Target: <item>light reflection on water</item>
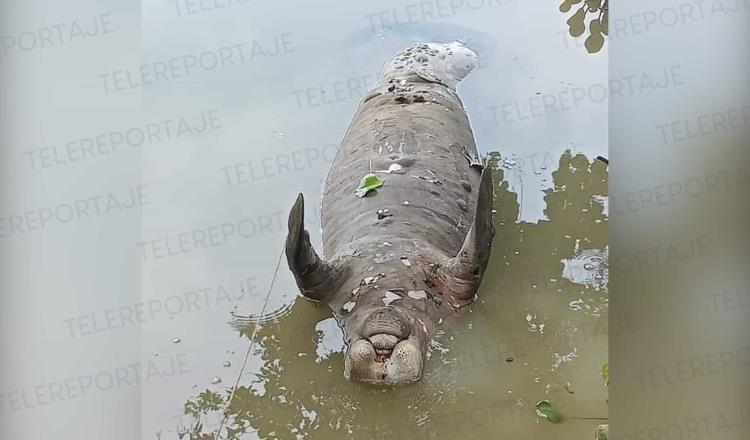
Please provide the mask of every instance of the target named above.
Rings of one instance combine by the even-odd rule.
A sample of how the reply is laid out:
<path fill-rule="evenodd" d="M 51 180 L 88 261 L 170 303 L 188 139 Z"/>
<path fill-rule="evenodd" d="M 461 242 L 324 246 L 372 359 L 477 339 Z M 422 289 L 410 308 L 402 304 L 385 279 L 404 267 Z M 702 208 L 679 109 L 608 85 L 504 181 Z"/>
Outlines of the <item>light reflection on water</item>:
<path fill-rule="evenodd" d="M 430 439 L 453 438 L 576 439 L 592 437 L 594 428 L 601 421 L 579 419 L 607 417 L 607 391 L 599 371 L 607 360 L 608 302 L 606 283 L 607 214 L 604 206 L 607 194 L 607 165 L 567 151 L 559 157 L 549 190 L 545 190 L 546 218 L 535 223 L 517 222 L 519 207 L 517 194 L 509 191 L 499 153 L 490 154 L 495 176 L 495 235 L 492 257 L 476 303 L 444 322 L 433 344 L 424 377 L 415 385 L 392 388 L 377 388 L 347 381 L 343 376 L 343 357 L 331 327 L 329 308 L 298 299 L 261 324 L 254 352 L 263 361 L 259 370 L 246 373 L 227 408 L 231 379 L 195 394 L 187 401 L 181 429 L 191 439 L 213 439 L 225 407 L 229 413 L 222 438 L 337 438 Z M 568 418 L 563 424 L 551 424 L 535 415 L 535 402 L 549 398 Z M 227 329 L 249 339 L 257 319 L 236 319 Z M 291 275 L 282 267 L 276 290 L 291 285 Z"/>

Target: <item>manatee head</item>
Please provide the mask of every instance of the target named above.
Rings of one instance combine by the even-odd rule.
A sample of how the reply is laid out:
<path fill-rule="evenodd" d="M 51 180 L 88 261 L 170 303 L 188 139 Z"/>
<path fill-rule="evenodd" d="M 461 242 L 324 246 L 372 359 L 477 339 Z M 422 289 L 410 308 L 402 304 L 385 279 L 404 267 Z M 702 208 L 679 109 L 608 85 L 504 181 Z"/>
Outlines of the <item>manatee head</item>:
<path fill-rule="evenodd" d="M 344 374 L 348 379 L 372 384 L 386 385 L 407 384 L 421 379 L 425 363 L 426 349 L 428 338 L 425 317 L 413 316 L 413 312 L 393 305 L 384 305 L 367 309 L 343 318 L 343 325 L 349 341 L 345 355 Z"/>

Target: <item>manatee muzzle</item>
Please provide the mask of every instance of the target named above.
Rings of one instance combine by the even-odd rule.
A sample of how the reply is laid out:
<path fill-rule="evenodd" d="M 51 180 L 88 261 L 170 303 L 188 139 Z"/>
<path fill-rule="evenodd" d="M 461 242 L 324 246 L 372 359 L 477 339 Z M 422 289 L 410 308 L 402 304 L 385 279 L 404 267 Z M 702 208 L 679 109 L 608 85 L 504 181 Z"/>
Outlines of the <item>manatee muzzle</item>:
<path fill-rule="evenodd" d="M 362 338 L 355 341 L 348 348 L 345 358 L 344 375 L 349 379 L 367 383 L 385 385 L 406 384 L 414 382 L 421 377 L 423 366 L 422 352 L 417 338 L 412 336 L 408 318 L 401 312 L 394 308 L 386 307 L 377 310 L 369 315 L 364 324 Z"/>

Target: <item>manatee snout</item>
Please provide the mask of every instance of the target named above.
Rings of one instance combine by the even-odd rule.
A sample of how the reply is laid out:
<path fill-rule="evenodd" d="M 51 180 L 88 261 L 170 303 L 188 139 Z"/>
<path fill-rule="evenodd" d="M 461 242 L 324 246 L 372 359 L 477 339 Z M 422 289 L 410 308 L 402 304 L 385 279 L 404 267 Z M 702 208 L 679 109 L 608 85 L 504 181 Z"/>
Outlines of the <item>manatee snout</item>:
<path fill-rule="evenodd" d="M 373 335 L 380 334 L 385 334 L 392 335 L 400 339 L 405 339 L 411 334 L 411 327 L 409 318 L 402 312 L 392 307 L 383 307 L 371 313 L 365 320 L 362 333 L 363 336 L 368 338 Z"/>
<path fill-rule="evenodd" d="M 347 379 L 378 385 L 392 385 L 413 383 L 421 377 L 424 363 L 422 353 L 415 337 L 399 341 L 389 349 L 376 348 L 373 344 L 385 341 L 375 338 L 375 343 L 370 339 L 360 339 L 351 344 L 345 357 L 344 374 Z"/>
<path fill-rule="evenodd" d="M 353 342 L 349 347 L 345 357 L 345 375 L 348 379 L 374 384 L 388 385 L 412 383 L 421 377 L 424 364 L 420 341 L 412 331 L 409 318 L 400 310 L 390 307 L 384 307 L 374 311 L 365 319 L 360 339 Z"/>

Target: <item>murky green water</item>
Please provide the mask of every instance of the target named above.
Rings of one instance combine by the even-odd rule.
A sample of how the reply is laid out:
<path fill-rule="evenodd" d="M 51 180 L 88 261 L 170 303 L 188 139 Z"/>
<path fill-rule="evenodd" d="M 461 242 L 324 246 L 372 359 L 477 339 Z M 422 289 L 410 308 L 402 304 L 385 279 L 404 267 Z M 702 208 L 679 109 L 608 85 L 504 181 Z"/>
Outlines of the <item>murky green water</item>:
<path fill-rule="evenodd" d="M 518 194 L 509 191 L 505 175 L 514 171 L 515 160 L 493 153 L 490 160 L 495 170 L 495 237 L 491 261 L 476 303 L 446 321 L 435 340 L 423 379 L 414 385 L 395 388 L 377 388 L 347 381 L 343 376 L 342 339 L 334 329 L 328 308 L 298 298 L 260 325 L 251 357 L 260 356 L 260 370 L 246 369 L 230 403 L 229 399 L 240 365 L 235 366 L 223 385 L 197 389 L 186 403 L 181 432 L 193 439 L 212 439 L 221 426 L 221 438 L 298 438 L 325 439 L 340 438 L 435 439 L 456 438 L 571 439 L 592 438 L 594 427 L 607 417 L 607 389 L 600 370 L 607 359 L 608 310 L 606 249 L 607 245 L 607 171 L 604 163 L 567 152 L 560 157 L 549 189 L 545 190 L 546 219 L 534 223 L 515 221 L 519 216 Z M 536 415 L 535 404 L 542 399 L 550 400 L 566 418 L 556 425 Z M 294 295 L 293 280 L 283 264 L 271 296 Z M 249 340 L 256 321 L 238 318 L 225 328 L 227 333 L 234 332 Z M 227 418 L 222 425 L 222 415 L 226 408 Z"/>

